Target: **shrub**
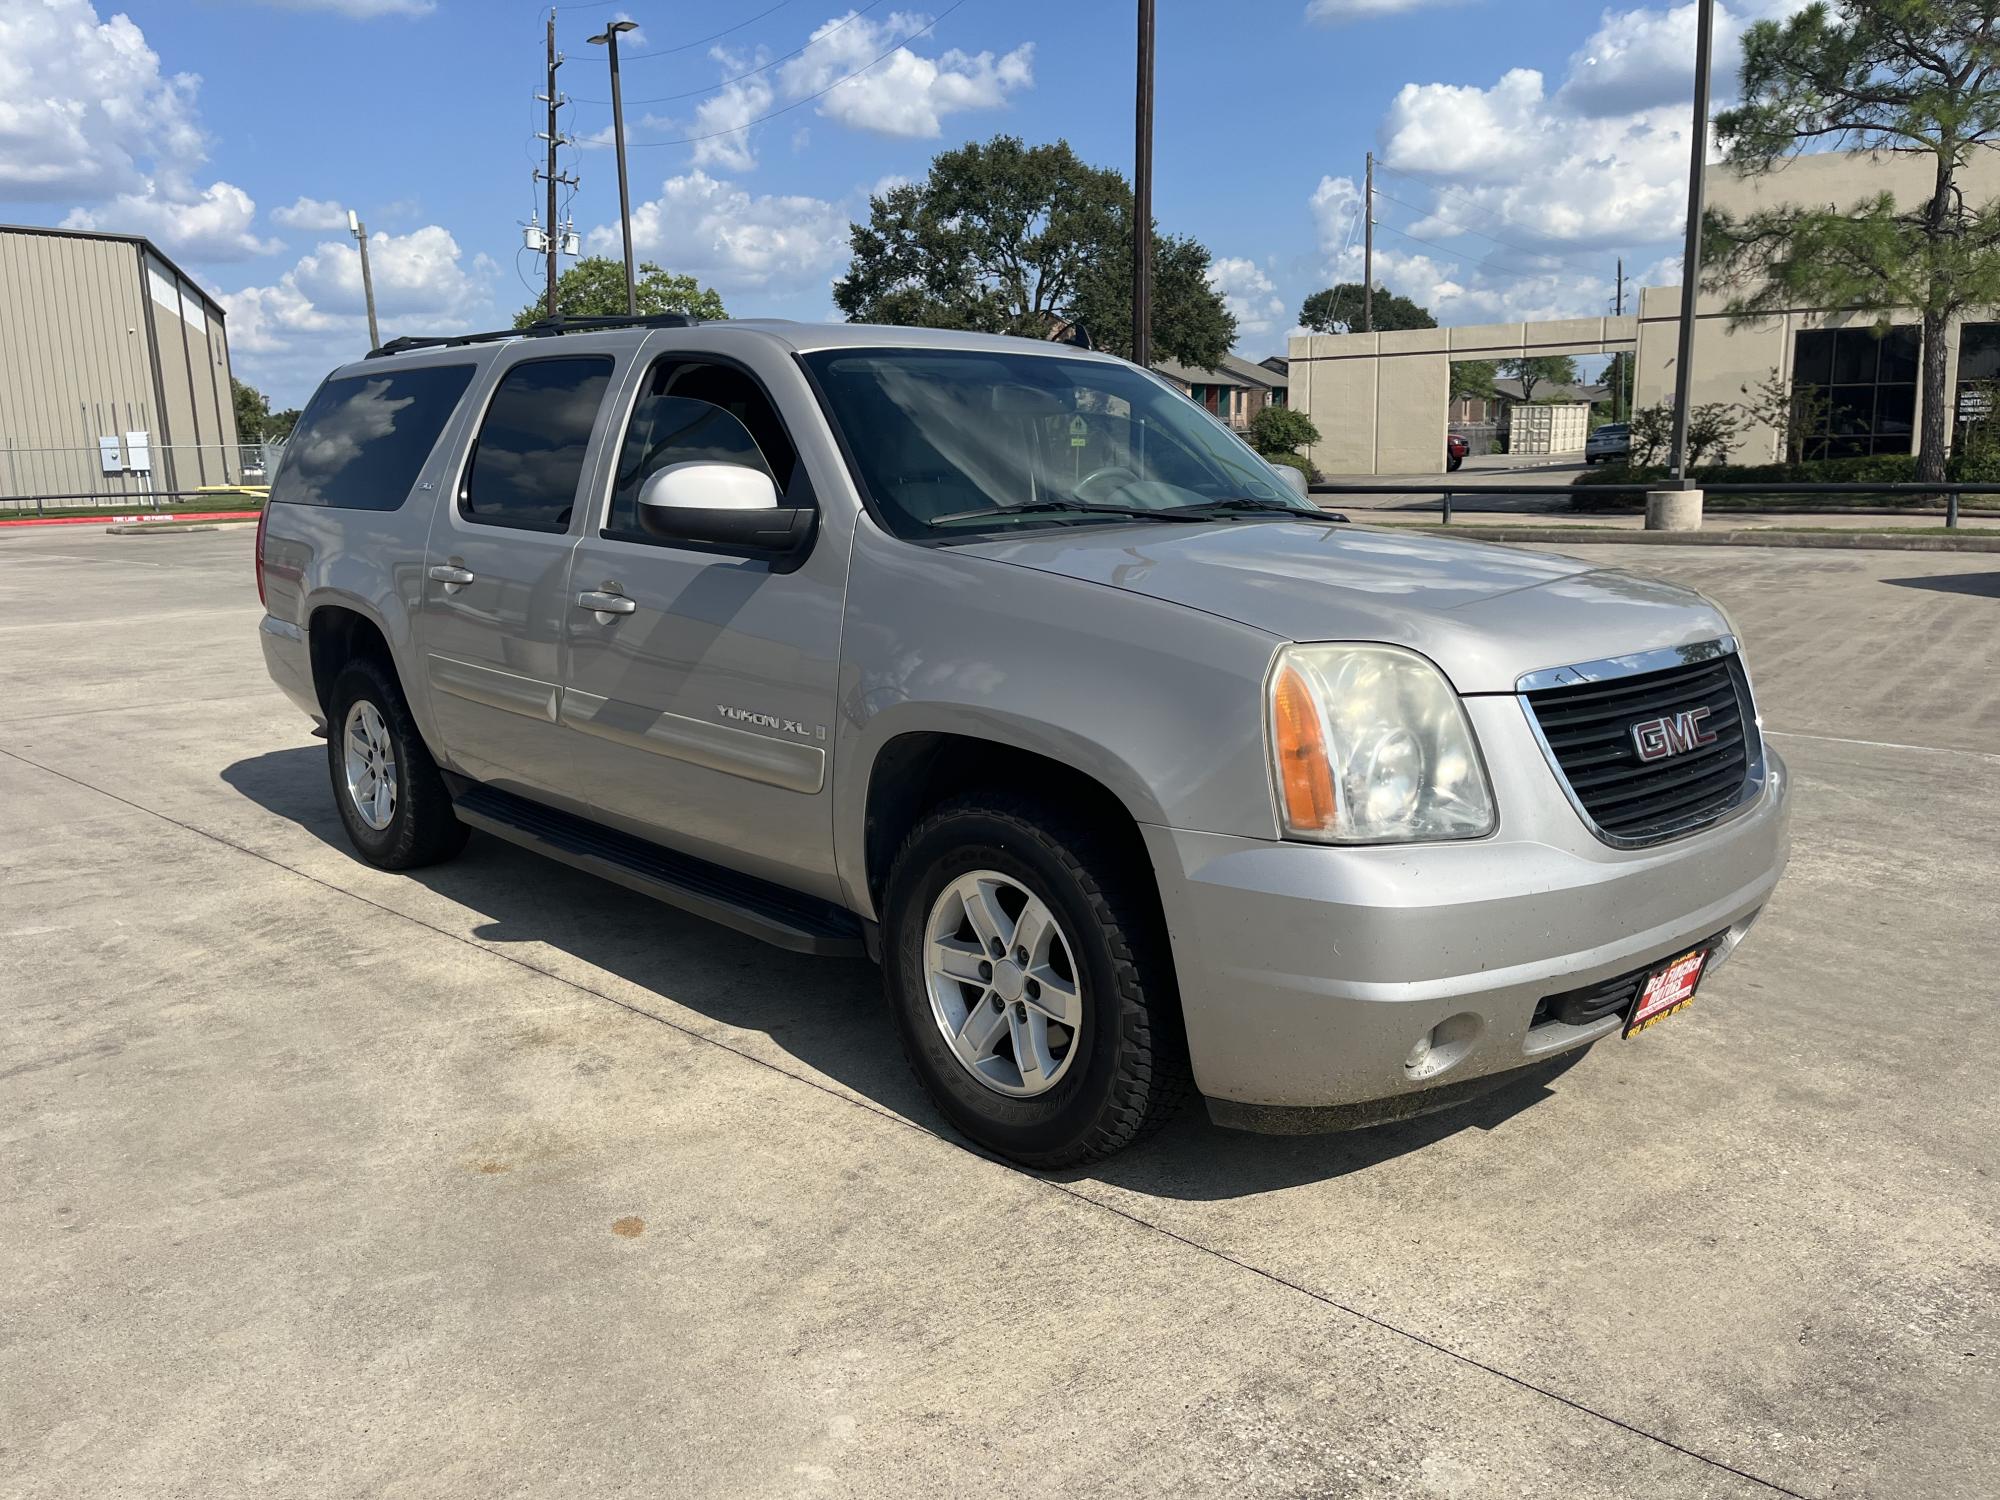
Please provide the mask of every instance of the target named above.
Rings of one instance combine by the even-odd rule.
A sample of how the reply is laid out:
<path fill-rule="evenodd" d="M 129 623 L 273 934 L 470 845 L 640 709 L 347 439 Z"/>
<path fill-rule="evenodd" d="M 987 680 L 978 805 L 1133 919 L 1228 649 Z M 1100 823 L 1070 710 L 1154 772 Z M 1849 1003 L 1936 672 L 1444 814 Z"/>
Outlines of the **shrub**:
<path fill-rule="evenodd" d="M 1263 453 L 1266 462 L 1294 469 L 1303 474 L 1309 484 L 1317 481 L 1322 477 L 1319 473 L 1303 455 L 1290 452 Z"/>
<path fill-rule="evenodd" d="M 1694 476 L 1701 484 L 1886 483 L 1913 482 L 1916 478 L 1916 456 L 1909 454 L 1885 454 L 1750 465 L 1715 464 L 1697 470 Z M 1580 510 L 1637 509 L 1641 501 L 1635 493 L 1589 495 L 1590 488 L 1606 489 L 1618 485 L 1657 485 L 1669 479 L 1663 464 L 1611 466 L 1577 476 L 1572 485 L 1571 507 Z M 1907 503 L 1911 497 L 1825 496 L 1772 497 L 1806 504 L 1875 503 Z M 1994 452 L 1996 473 L 2000 473 L 2000 448 Z M 1970 475 L 1952 475 L 1977 483 Z M 1720 501 L 1747 497 L 1716 497 Z"/>
<path fill-rule="evenodd" d="M 1249 434 L 1252 446 L 1266 457 L 1295 454 L 1301 449 L 1317 444 L 1321 439 L 1320 431 L 1307 415 L 1284 406 L 1266 405 L 1255 413 L 1251 420 Z"/>

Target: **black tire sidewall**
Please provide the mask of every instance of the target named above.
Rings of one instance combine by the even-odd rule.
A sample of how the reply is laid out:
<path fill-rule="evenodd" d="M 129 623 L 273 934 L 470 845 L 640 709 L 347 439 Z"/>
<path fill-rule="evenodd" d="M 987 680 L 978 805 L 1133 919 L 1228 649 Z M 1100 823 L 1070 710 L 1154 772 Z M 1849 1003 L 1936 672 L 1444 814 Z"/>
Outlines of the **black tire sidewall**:
<path fill-rule="evenodd" d="M 371 863 L 393 868 L 408 860 L 414 842 L 412 780 L 416 765 L 414 754 L 428 754 L 421 744 L 411 744 L 412 721 L 397 686 L 373 662 L 364 660 L 349 664 L 335 681 L 331 697 L 328 740 L 329 772 L 336 804 L 347 834 L 359 853 Z M 360 701 L 371 702 L 381 716 L 395 748 L 397 807 L 387 827 L 378 831 L 366 824 L 354 806 L 345 782 L 346 726 L 349 712 Z"/>
<path fill-rule="evenodd" d="M 892 874 L 886 905 L 889 919 L 885 972 L 895 1021 L 913 1066 L 937 1104 L 961 1131 L 1007 1155 L 1031 1159 L 1068 1153 L 1102 1124 L 1124 1062 L 1123 994 L 1102 918 L 1073 873 L 1045 841 L 1008 818 L 969 808 L 937 818 L 905 849 Z M 1063 1078 L 1043 1096 L 1017 1100 L 984 1087 L 965 1070 L 938 1028 L 931 1009 L 923 958 L 929 913 L 942 890 L 960 875 L 988 868 L 1018 881 L 1047 904 L 1061 925 L 1080 973 L 1085 1025 L 1077 1032 L 1077 1052 Z"/>

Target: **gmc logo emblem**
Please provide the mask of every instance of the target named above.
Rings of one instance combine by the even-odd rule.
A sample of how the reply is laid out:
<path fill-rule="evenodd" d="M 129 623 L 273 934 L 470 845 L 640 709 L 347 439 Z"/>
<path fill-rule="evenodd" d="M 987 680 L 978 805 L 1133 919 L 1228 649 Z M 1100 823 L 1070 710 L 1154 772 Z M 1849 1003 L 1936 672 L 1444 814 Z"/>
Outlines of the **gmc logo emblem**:
<path fill-rule="evenodd" d="M 1718 735 L 1705 728 L 1702 721 L 1709 717 L 1711 709 L 1702 707 L 1633 724 L 1629 730 L 1639 758 L 1642 762 L 1650 762 L 1680 754 L 1716 742 Z"/>

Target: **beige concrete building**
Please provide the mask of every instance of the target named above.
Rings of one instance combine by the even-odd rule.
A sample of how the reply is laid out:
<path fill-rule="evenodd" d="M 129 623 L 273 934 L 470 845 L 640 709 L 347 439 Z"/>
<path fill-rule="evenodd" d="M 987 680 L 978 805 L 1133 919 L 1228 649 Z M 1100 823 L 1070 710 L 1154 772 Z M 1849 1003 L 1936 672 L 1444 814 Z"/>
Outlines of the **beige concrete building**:
<path fill-rule="evenodd" d="M 1444 468 L 1450 361 L 1561 354 L 1600 355 L 1633 351 L 1635 405 L 1672 401 L 1682 288 L 1641 288 L 1635 315 L 1367 334 L 1294 336 L 1290 342 L 1290 404 L 1311 416 L 1323 435 L 1312 461 L 1329 476 L 1442 473 Z M 1691 405 L 1748 402 L 1746 391 L 1776 373 L 1790 385 L 1819 389 L 1827 415 L 1810 448 L 1819 456 L 1912 452 L 1917 432 L 1919 333 L 1914 312 L 1891 314 L 1887 334 L 1877 336 L 1874 314 L 1802 307 L 1737 327 L 1724 315 L 1725 296 L 1703 292 L 1698 301 Z M 1766 175 L 1744 177 L 1721 167 L 1710 169 L 1709 204 L 1737 216 L 1771 203 L 1808 203 L 1850 207 L 1888 190 L 1901 205 L 1923 200 L 1931 189 L 1928 157 L 1825 152 L 1794 159 Z M 1948 335 L 1947 386 L 1966 410 L 1972 384 L 2000 378 L 2000 309 L 1963 318 Z M 1968 203 L 2000 199 L 2000 148 L 1980 150 L 1963 176 Z M 1768 425 L 1752 424 L 1738 437 L 1730 457 L 1739 462 L 1766 462 L 1782 457 L 1782 434 Z"/>
<path fill-rule="evenodd" d="M 0 226 L 0 498 L 68 495 L 133 497 L 241 480 L 224 310 L 148 241 L 136 236 L 21 226 Z"/>

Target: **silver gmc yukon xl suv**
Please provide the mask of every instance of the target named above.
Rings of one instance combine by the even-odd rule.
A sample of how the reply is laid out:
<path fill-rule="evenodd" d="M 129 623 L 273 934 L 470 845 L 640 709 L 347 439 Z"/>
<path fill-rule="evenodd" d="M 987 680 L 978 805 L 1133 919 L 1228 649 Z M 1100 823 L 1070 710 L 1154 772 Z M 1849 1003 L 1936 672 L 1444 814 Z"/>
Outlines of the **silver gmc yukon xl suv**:
<path fill-rule="evenodd" d="M 1764 741 L 1730 622 L 1693 591 L 1553 556 L 1344 525 L 1173 388 L 1126 362 L 1057 345 L 916 329 L 660 319 L 555 322 L 524 334 L 400 341 L 331 375 L 310 401 L 277 475 L 257 544 L 262 646 L 275 681 L 325 729 L 334 800 L 361 857 L 392 870 L 452 857 L 475 827 L 792 950 L 876 957 L 908 1059 L 943 1113 L 970 1137 L 1023 1164 L 1055 1168 L 1117 1151 L 1198 1090 L 1220 1123 L 1266 1130 L 1338 1127 L 1415 1114 L 1676 1011 L 1741 938 L 1770 896 L 1787 856 L 1786 769 Z"/>

